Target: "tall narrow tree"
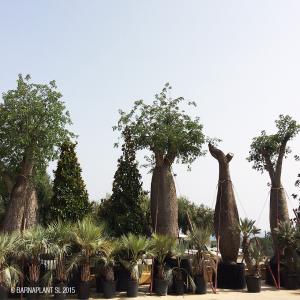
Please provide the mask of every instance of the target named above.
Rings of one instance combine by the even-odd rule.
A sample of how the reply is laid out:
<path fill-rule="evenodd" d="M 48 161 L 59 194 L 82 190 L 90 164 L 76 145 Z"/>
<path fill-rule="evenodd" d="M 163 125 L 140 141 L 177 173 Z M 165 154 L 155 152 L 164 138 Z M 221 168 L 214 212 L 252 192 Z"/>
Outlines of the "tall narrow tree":
<path fill-rule="evenodd" d="M 229 164 L 233 157 L 232 152 L 225 155 L 222 151 L 211 144 L 209 144 L 209 150 L 211 154 L 219 163 L 219 177 L 217 198 L 214 216 L 214 225 L 216 237 L 219 238 L 219 244 L 222 260 L 226 263 L 235 263 L 237 260 L 240 243 L 239 216 L 235 199 L 235 197 L 229 169 Z"/>
<path fill-rule="evenodd" d="M 30 76 L 28 75 L 24 78 L 20 74 L 17 83 L 17 88 L 9 91 L 3 94 L 3 101 L 0 105 L 0 180 L 5 183 L 7 192 L 9 196 L 9 201 L 3 226 L 3 229 L 7 231 L 20 230 L 34 225 L 37 221 L 36 213 L 38 208 L 37 197 L 33 179 L 37 169 L 45 170 L 49 161 L 57 158 L 57 148 L 61 143 L 72 135 L 65 127 L 71 123 L 69 113 L 65 110 L 65 106 L 61 99 L 62 95 L 57 89 L 55 81 L 52 81 L 48 84 L 35 84 L 30 82 Z"/>
<path fill-rule="evenodd" d="M 132 138 L 138 150 L 149 149 L 152 153 L 151 161 L 154 167 L 153 169 L 151 187 L 151 212 L 153 229 L 158 233 L 173 236 L 178 236 L 178 206 L 176 194 L 176 190 L 171 168 L 175 161 L 190 164 L 199 156 L 203 155 L 202 146 L 205 140 L 199 118 L 192 119 L 185 111 L 180 109 L 179 104 L 185 100 L 181 97 L 173 99 L 167 96 L 168 92 L 171 88 L 167 83 L 160 93 L 155 96 L 154 102 L 150 105 L 144 103 L 143 100 L 136 101 L 132 110 L 128 114 L 120 110 L 120 118 L 117 125 L 113 128 L 122 131 L 128 126 L 132 134 Z M 195 102 L 189 102 L 188 105 L 196 106 Z"/>
<path fill-rule="evenodd" d="M 127 126 L 122 133 L 124 143 L 122 146 L 122 154 L 118 161 L 118 166 L 116 172 L 115 172 L 111 197 L 104 201 L 100 210 L 100 218 L 103 218 L 107 224 L 110 231 L 116 237 L 129 233 L 140 234 L 144 235 L 149 233 L 149 229 L 148 224 L 143 207 L 143 194 L 141 176 L 138 169 L 138 165 L 136 159 L 135 148 L 129 128 Z"/>
<path fill-rule="evenodd" d="M 248 161 L 253 163 L 253 169 L 262 172 L 267 171 L 269 175 L 271 183 L 270 202 L 270 227 L 275 248 L 277 248 L 277 239 L 274 230 L 280 222 L 287 222 L 289 219 L 287 204 L 285 193 L 281 180 L 283 160 L 291 151 L 287 144 L 291 140 L 297 135 L 300 129 L 300 125 L 288 115 L 280 115 L 278 120 L 275 121 L 277 129 L 277 133 L 268 136 L 265 131 L 262 131 L 260 136 L 253 138 L 249 154 Z"/>
<path fill-rule="evenodd" d="M 55 177 L 53 184 L 53 197 L 50 206 L 51 214 L 53 219 L 59 219 L 63 221 L 67 221 L 74 222 L 82 219 L 91 211 L 91 205 L 89 202 L 87 190 L 81 175 L 81 168 L 77 158 L 75 150 L 76 144 L 71 142 L 64 142 L 61 147 L 61 151 L 56 170 L 54 172 Z"/>

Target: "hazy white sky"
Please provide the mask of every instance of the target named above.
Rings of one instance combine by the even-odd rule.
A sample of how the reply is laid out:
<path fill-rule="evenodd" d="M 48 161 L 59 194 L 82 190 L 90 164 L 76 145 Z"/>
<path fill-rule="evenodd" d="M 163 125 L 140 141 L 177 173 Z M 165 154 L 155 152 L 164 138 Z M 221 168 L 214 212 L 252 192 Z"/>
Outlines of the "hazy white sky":
<path fill-rule="evenodd" d="M 0 1 L 0 92 L 14 87 L 18 73 L 31 73 L 33 81 L 40 82 L 56 79 L 74 123 L 72 130 L 79 135 L 78 155 L 91 199 L 99 199 L 111 190 L 112 180 L 120 152 L 112 147 L 118 136 L 111 130 L 118 118 L 118 109 L 129 110 L 133 101 L 142 98 L 148 103 L 167 81 L 173 86 L 172 96 L 183 96 L 198 103 L 198 107 L 190 113 L 200 116 L 206 135 L 220 137 L 223 141 L 220 146 L 224 151 L 236 154 L 231 163 L 232 180 L 238 195 L 238 204 L 240 215 L 257 219 L 268 196 L 268 177 L 254 171 L 246 160 L 252 137 L 258 135 L 263 128 L 270 132 L 275 129 L 274 121 L 281 113 L 290 114 L 300 122 L 300 86 L 299 82 L 300 60 L 300 1 L 248 1 L 187 1 L 153 1 L 147 0 L 91 1 L 60 0 L 44 1 Z M 186 195 L 190 200 L 211 206 L 215 202 L 218 171 L 217 162 L 208 155 L 197 160 L 192 166 L 192 171 L 188 172 L 185 166 L 175 166 L 178 195 Z M 284 164 L 283 182 L 289 195 L 296 191 L 293 184 L 300 169 L 300 163 L 293 160 L 291 156 Z M 268 201 L 257 226 L 268 228 Z M 141 169 L 145 189 L 149 189 L 151 177 L 146 170 Z M 290 144 L 295 153 L 300 153 L 300 135 Z M 295 201 L 291 199 L 288 205 L 296 207 Z M 145 153 L 139 153 L 140 162 Z"/>

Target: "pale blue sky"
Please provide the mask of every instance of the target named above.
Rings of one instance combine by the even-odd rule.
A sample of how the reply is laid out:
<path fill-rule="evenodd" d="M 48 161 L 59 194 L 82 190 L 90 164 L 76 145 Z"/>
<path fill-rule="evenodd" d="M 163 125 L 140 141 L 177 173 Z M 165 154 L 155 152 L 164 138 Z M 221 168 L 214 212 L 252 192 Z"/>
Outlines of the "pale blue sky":
<path fill-rule="evenodd" d="M 236 154 L 231 164 L 232 178 L 240 200 L 238 204 L 241 217 L 257 218 L 268 195 L 268 177 L 253 171 L 246 159 L 252 138 L 264 128 L 270 132 L 274 129 L 274 120 L 281 113 L 290 114 L 300 122 L 300 84 L 299 80 L 300 62 L 300 1 L 240 1 L 173 1 L 150 0 L 88 1 L 61 0 L 37 1 L 0 1 L 0 92 L 14 87 L 18 73 L 31 73 L 33 81 L 42 82 L 56 80 L 74 122 L 73 131 L 79 135 L 78 155 L 91 199 L 99 199 L 111 190 L 112 179 L 120 152 L 112 147 L 117 137 L 111 127 L 117 122 L 119 107 L 127 111 L 135 100 L 142 98 L 149 103 L 167 80 L 173 87 L 172 96 L 183 96 L 198 103 L 198 108 L 190 113 L 201 117 L 206 135 L 221 137 L 222 141 L 221 148 Z M 185 166 L 175 166 L 179 195 L 186 195 L 190 200 L 211 206 L 215 199 L 218 167 L 215 160 L 209 155 L 194 162 L 191 172 L 187 172 Z M 300 164 L 290 159 L 284 162 L 283 182 L 289 195 L 295 191 L 294 184 Z M 268 202 L 258 225 L 268 228 Z M 149 189 L 151 176 L 141 169 L 145 188 Z M 300 136 L 291 145 L 299 154 Z M 138 153 L 141 163 L 144 153 Z"/>

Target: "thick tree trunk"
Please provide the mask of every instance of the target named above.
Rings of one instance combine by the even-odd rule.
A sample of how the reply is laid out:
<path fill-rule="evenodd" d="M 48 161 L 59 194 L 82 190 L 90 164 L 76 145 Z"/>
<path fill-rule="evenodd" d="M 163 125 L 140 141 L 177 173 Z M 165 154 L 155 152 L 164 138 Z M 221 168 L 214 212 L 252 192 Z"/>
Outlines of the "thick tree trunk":
<path fill-rule="evenodd" d="M 10 194 L 10 200 L 8 208 L 6 214 L 3 226 L 3 230 L 9 232 L 16 231 L 20 231 L 26 228 L 28 228 L 36 224 L 37 200 L 37 194 L 30 181 L 30 178 L 32 174 L 33 164 L 32 160 L 24 159 L 22 163 L 21 169 L 19 173 L 16 178 L 15 184 Z"/>
<path fill-rule="evenodd" d="M 270 194 L 270 211 L 269 215 L 270 227 L 272 235 L 273 242 L 275 247 L 275 251 L 276 251 L 277 245 L 277 237 L 274 230 L 278 226 L 279 222 L 288 222 L 289 220 L 289 216 L 287 204 L 286 197 L 284 189 L 281 184 L 272 184 L 272 186 Z"/>
<path fill-rule="evenodd" d="M 171 170 L 170 164 L 164 161 L 157 164 L 153 172 L 151 186 L 151 214 L 153 230 L 157 233 L 177 237 L 178 235 L 178 207 L 175 184 Z"/>
<path fill-rule="evenodd" d="M 240 243 L 240 232 L 238 228 L 239 222 L 239 217 L 229 170 L 229 163 L 234 155 L 230 154 L 225 155 L 222 151 L 210 144 L 209 145 L 209 150 L 212 156 L 218 160 L 219 166 L 219 179 L 217 199 L 215 208 L 214 219 L 214 226 L 216 237 L 219 238 L 219 246 L 222 260 L 227 263 L 235 263 L 237 259 Z"/>

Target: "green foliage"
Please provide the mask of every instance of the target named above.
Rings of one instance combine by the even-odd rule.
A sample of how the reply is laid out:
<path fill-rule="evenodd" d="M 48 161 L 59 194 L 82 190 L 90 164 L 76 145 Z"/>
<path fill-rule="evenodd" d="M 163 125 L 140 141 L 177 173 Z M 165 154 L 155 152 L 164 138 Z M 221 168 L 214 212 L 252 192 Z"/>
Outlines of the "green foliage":
<path fill-rule="evenodd" d="M 168 275 L 166 268 L 166 262 L 165 264 L 166 257 L 172 255 L 175 249 L 177 240 L 173 237 L 164 235 L 156 234 L 154 234 L 152 244 L 153 242 L 153 255 L 157 261 L 158 265 L 158 272 L 157 277 L 161 279 L 166 279 Z"/>
<path fill-rule="evenodd" d="M 151 105 L 145 104 L 143 100 L 136 101 L 132 110 L 128 114 L 120 110 L 120 118 L 117 125 L 114 130 L 123 131 L 125 127 L 129 127 L 132 134 L 132 137 L 137 149 L 148 149 L 155 153 L 159 153 L 166 156 L 171 163 L 176 158 L 178 162 L 186 163 L 189 165 L 199 156 L 203 155 L 202 145 L 206 142 L 202 130 L 203 126 L 200 123 L 199 118 L 193 119 L 178 107 L 185 99 L 181 97 L 174 99 L 168 98 L 167 93 L 172 87 L 167 83 L 160 93 L 155 96 L 155 100 Z M 188 106 L 196 106 L 195 102 L 188 102 Z"/>
<path fill-rule="evenodd" d="M 14 90 L 10 90 L 3 94 L 3 103 L 0 104 L 0 112 L 1 116 L 0 123 L 0 165 L 11 170 L 16 170 L 19 166 L 24 156 L 34 160 L 36 166 L 45 166 L 48 162 L 57 158 L 57 147 L 70 136 L 74 136 L 66 128 L 71 122 L 69 114 L 65 109 L 65 104 L 59 99 L 63 96 L 57 89 L 55 81 L 52 81 L 48 84 L 35 84 L 30 82 L 30 76 L 28 75 L 24 78 L 20 74 L 17 81 L 17 88 Z"/>
<path fill-rule="evenodd" d="M 81 280 L 86 282 L 90 280 L 90 269 L 92 262 L 97 260 L 97 255 L 103 256 L 110 251 L 110 245 L 109 241 L 105 238 L 104 231 L 102 226 L 98 226 L 89 218 L 85 218 L 81 221 L 77 221 L 77 225 L 74 229 L 73 240 L 78 247 L 80 251 L 74 256 L 74 260 L 73 265 L 81 269 Z"/>
<path fill-rule="evenodd" d="M 53 184 L 53 195 L 50 208 L 52 218 L 57 220 L 58 219 L 74 222 L 74 221 L 81 220 L 91 211 L 91 205 L 88 199 L 88 194 L 83 180 L 81 174 L 81 168 L 78 161 L 75 150 L 76 144 L 69 142 L 64 142 L 61 147 L 61 152 L 56 171 L 54 171 L 55 178 Z"/>
<path fill-rule="evenodd" d="M 51 200 L 53 196 L 53 189 L 52 182 L 50 177 L 47 173 L 46 170 L 42 171 L 39 170 L 34 176 L 34 185 L 36 189 L 37 193 L 38 201 L 38 209 L 39 224 L 46 225 L 52 222 L 53 221 L 50 210 Z"/>
<path fill-rule="evenodd" d="M 132 280 L 138 281 L 139 277 L 139 273 L 138 262 L 148 251 L 150 248 L 150 240 L 146 238 L 148 237 L 135 235 L 131 233 L 127 234 L 129 235 L 123 235 L 120 239 L 120 249 L 124 251 L 126 254 L 124 259 L 120 257 L 120 261 L 129 272 Z"/>
<path fill-rule="evenodd" d="M 188 239 L 191 247 L 197 251 L 192 257 L 193 274 L 203 276 L 205 281 L 212 281 L 213 272 L 215 274 L 217 264 L 214 255 L 208 251 L 207 246 L 210 242 L 211 234 L 211 228 L 206 226 L 205 227 L 197 226 L 194 223 L 193 229 L 189 233 Z"/>
<path fill-rule="evenodd" d="M 18 250 L 20 243 L 20 235 L 15 234 L 0 233 L 0 286 L 5 286 L 9 287 L 13 286 L 18 282 L 20 275 L 20 271 L 18 266 L 12 263 L 12 257 L 17 256 Z"/>
<path fill-rule="evenodd" d="M 178 197 L 178 224 L 180 229 L 183 233 L 187 233 L 189 229 L 189 224 L 187 214 L 188 213 L 191 221 L 196 227 L 205 228 L 209 228 L 211 235 L 213 231 L 213 219 L 214 211 L 207 207 L 202 204 L 198 205 L 190 201 L 185 197 Z"/>
<path fill-rule="evenodd" d="M 296 272 L 296 268 L 298 257 L 296 250 L 297 250 L 297 236 L 298 234 L 297 229 L 294 223 L 292 222 L 279 222 L 279 224 L 277 228 L 275 228 L 275 232 L 277 235 L 279 248 L 280 248 L 284 255 L 284 259 L 283 263 L 285 264 L 287 272 L 290 274 L 292 274 Z"/>
<path fill-rule="evenodd" d="M 270 172 L 270 168 L 274 168 L 277 162 L 281 147 L 298 134 L 300 129 L 300 125 L 288 115 L 280 115 L 278 120 L 275 121 L 277 129 L 277 133 L 272 135 L 267 135 L 265 131 L 262 131 L 260 136 L 253 138 L 249 155 L 247 159 L 249 162 L 253 162 L 253 169 L 263 172 L 266 170 Z M 284 155 L 286 155 L 292 151 L 286 146 Z M 270 164 L 268 166 L 268 160 L 270 160 Z"/>
<path fill-rule="evenodd" d="M 110 198 L 102 202 L 99 211 L 99 218 L 107 223 L 108 228 L 113 236 L 118 237 L 124 234 L 130 233 L 146 235 L 150 235 L 149 228 L 149 219 L 146 214 L 148 213 L 145 209 L 146 205 L 142 189 L 141 175 L 139 173 L 135 153 L 135 146 L 133 142 L 131 134 L 127 126 L 123 132 L 124 142 L 122 149 L 122 155 L 118 161 L 118 167 L 114 177 L 112 192 L 112 194 Z"/>

